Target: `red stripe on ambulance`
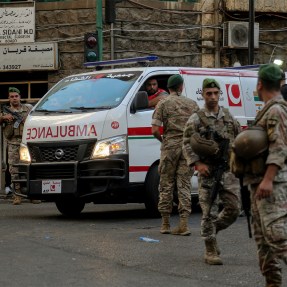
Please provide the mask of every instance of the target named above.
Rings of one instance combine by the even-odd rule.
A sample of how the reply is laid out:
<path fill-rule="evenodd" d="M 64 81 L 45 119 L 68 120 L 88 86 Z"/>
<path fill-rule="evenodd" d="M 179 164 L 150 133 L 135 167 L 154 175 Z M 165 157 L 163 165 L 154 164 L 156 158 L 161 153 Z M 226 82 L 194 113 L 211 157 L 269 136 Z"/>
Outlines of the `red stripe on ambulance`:
<path fill-rule="evenodd" d="M 129 168 L 129 172 L 146 172 L 148 171 L 150 167 L 148 166 L 130 166 Z"/>
<path fill-rule="evenodd" d="M 128 128 L 128 136 L 150 136 L 152 135 L 152 131 L 151 126 L 149 127 L 140 127 Z M 160 127 L 160 131 L 162 135 L 163 132 L 163 127 Z"/>

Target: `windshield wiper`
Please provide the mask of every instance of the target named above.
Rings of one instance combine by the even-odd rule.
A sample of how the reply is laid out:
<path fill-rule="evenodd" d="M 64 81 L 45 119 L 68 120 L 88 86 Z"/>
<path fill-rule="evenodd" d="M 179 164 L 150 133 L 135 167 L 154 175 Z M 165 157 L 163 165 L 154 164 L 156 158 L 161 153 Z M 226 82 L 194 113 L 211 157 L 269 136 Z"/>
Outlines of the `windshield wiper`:
<path fill-rule="evenodd" d="M 37 109 L 33 111 L 36 112 L 45 112 L 50 113 L 48 112 L 53 112 L 53 111 L 45 109 Z"/>
<path fill-rule="evenodd" d="M 113 107 L 111 106 L 104 106 L 90 107 L 86 107 L 82 106 L 80 107 L 70 107 L 70 109 L 83 110 L 81 111 L 90 110 L 103 110 L 110 109 Z"/>
<path fill-rule="evenodd" d="M 72 113 L 71 111 L 66 109 L 58 110 L 51 110 L 41 109 L 37 109 L 35 110 L 34 111 L 34 112 L 38 112 L 49 113 Z"/>

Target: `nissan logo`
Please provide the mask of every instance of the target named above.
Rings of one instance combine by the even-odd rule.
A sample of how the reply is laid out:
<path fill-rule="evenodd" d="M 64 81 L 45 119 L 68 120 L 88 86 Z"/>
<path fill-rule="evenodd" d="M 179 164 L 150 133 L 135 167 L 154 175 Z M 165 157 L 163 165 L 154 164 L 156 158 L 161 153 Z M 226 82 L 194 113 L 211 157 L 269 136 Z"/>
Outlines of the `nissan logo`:
<path fill-rule="evenodd" d="M 57 149 L 55 153 L 55 158 L 59 160 L 62 159 L 65 153 L 64 152 L 62 149 Z"/>

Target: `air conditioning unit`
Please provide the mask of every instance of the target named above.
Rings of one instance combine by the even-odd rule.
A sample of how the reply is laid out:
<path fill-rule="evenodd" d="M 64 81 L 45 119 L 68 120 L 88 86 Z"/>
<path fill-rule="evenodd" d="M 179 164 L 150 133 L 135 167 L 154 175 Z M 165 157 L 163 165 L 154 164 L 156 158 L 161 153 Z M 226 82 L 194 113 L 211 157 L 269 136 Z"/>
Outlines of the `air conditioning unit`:
<path fill-rule="evenodd" d="M 229 22 L 224 22 L 223 27 L 223 45 L 224 47 L 235 48 L 248 48 L 248 39 L 249 22 L 227 21 Z M 254 23 L 254 48 L 259 48 L 259 23 Z"/>

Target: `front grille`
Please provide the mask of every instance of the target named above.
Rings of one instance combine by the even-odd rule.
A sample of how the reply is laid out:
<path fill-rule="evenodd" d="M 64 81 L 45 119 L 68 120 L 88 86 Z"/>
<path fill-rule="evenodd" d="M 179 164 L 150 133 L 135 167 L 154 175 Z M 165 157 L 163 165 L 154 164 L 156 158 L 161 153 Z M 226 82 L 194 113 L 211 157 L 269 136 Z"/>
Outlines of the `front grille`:
<path fill-rule="evenodd" d="M 32 163 L 44 162 L 59 162 L 80 161 L 85 160 L 90 158 L 93 151 L 94 145 L 95 147 L 96 140 L 85 140 L 87 141 L 62 142 L 59 146 L 58 143 L 29 143 L 28 146 L 30 152 Z"/>
<path fill-rule="evenodd" d="M 44 179 L 67 179 L 74 178 L 75 176 L 75 165 L 71 164 L 72 165 L 64 165 L 58 164 L 60 165 L 51 165 L 53 166 L 45 165 L 37 165 L 35 166 L 31 165 L 30 176 L 31 176 L 30 180 L 34 180 L 39 179 L 43 180 Z"/>
<path fill-rule="evenodd" d="M 59 160 L 64 161 L 75 161 L 77 160 L 78 146 L 75 146 L 71 147 L 58 147 L 44 148 L 40 148 L 40 150 L 41 156 L 43 161 L 47 161 L 51 162 Z M 62 158 L 58 159 L 55 156 L 55 155 L 58 150 L 64 151 L 63 152 L 64 154 Z"/>

